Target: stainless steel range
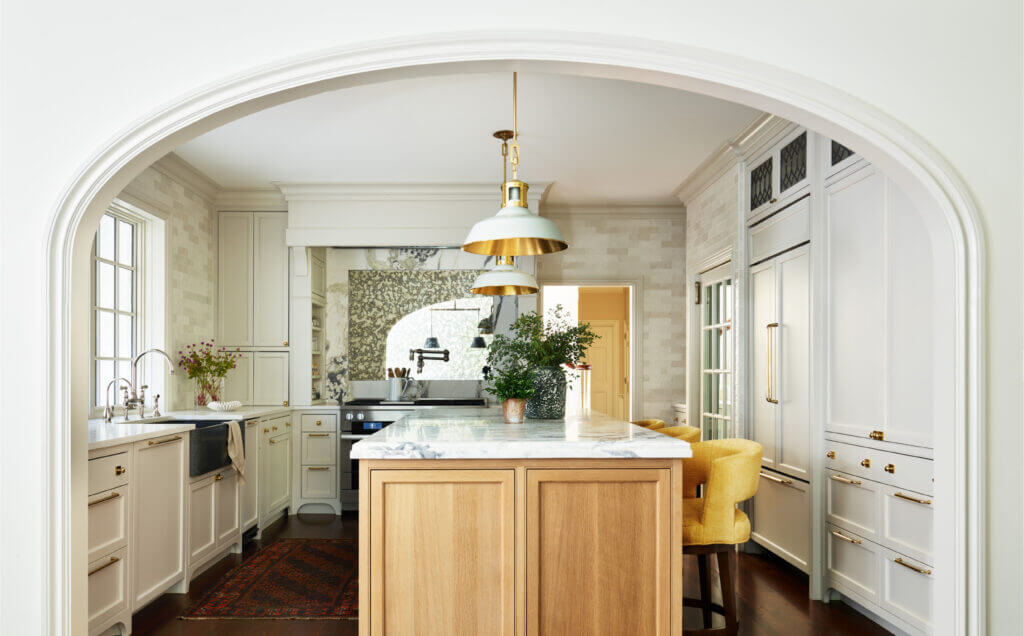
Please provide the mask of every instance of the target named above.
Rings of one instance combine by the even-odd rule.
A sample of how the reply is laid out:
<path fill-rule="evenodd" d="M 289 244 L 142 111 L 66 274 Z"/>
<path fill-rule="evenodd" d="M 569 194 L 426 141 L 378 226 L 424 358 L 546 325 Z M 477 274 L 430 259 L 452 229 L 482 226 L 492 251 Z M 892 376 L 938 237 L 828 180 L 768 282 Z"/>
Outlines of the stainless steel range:
<path fill-rule="evenodd" d="M 382 399 L 356 399 L 340 405 L 341 416 L 340 483 L 342 504 L 345 509 L 357 508 L 358 503 L 358 461 L 350 458 L 351 445 L 379 431 L 405 416 L 422 409 L 456 407 L 485 407 L 486 401 L 481 398 L 423 398 L 415 400 L 392 402 Z"/>

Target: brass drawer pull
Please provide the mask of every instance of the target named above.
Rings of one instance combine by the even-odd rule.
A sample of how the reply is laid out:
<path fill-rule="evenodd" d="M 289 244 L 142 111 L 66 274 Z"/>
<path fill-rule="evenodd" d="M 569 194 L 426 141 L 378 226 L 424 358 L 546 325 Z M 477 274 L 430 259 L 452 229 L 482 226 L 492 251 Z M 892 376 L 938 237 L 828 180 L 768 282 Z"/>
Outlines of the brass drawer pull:
<path fill-rule="evenodd" d="M 931 505 L 933 500 L 927 499 L 921 499 L 909 496 L 901 492 L 895 492 L 892 496 L 913 502 L 925 505 Z"/>
<path fill-rule="evenodd" d="M 870 439 L 878 441 L 884 441 L 884 431 L 873 431 L 868 435 Z"/>
<path fill-rule="evenodd" d="M 116 563 L 120 560 L 118 557 L 110 557 L 110 559 L 108 562 L 101 565 L 88 572 L 88 577 Z"/>
<path fill-rule="evenodd" d="M 271 427 L 273 431 L 277 431 L 279 427 L 273 426 Z"/>
<path fill-rule="evenodd" d="M 264 433 L 269 433 L 270 431 L 270 429 L 265 427 L 263 430 Z"/>
<path fill-rule="evenodd" d="M 308 470 L 313 471 L 325 471 L 330 470 L 331 467 L 325 466 L 310 466 L 312 467 L 307 467 Z"/>
<path fill-rule="evenodd" d="M 179 436 L 157 441 L 149 441 L 147 445 L 152 446 L 160 445 L 180 440 L 183 438 Z"/>
<path fill-rule="evenodd" d="M 273 444 L 272 445 L 277 443 L 276 439 L 270 439 L 269 442 L 269 444 Z"/>
<path fill-rule="evenodd" d="M 831 533 L 836 537 L 844 541 L 848 542 L 852 544 L 860 545 L 862 544 L 862 540 L 849 537 L 835 530 L 832 530 Z"/>
<path fill-rule="evenodd" d="M 88 507 L 99 504 L 107 502 L 120 497 L 120 493 L 114 492 L 102 498 L 88 503 Z"/>
<path fill-rule="evenodd" d="M 826 453 L 826 457 L 830 459 L 835 459 L 836 455 L 835 451 L 829 451 Z"/>
<path fill-rule="evenodd" d="M 760 476 L 774 482 L 785 485 L 789 485 L 793 483 L 791 479 L 784 479 L 780 478 L 761 472 Z"/>
<path fill-rule="evenodd" d="M 309 433 L 308 436 L 311 437 L 319 437 L 317 438 L 324 437 L 330 437 L 331 433 Z"/>
<path fill-rule="evenodd" d="M 219 473 L 214 477 L 214 481 L 220 481 L 224 479 L 224 478 L 223 474 Z"/>
<path fill-rule="evenodd" d="M 862 482 L 859 480 L 853 480 L 842 477 L 838 475 L 831 475 L 829 479 L 843 483 L 853 485 L 862 485 Z"/>
<path fill-rule="evenodd" d="M 866 458 L 860 462 L 861 467 L 870 468 L 871 464 L 871 463 L 870 459 Z"/>
<path fill-rule="evenodd" d="M 888 473 L 893 474 L 895 473 L 895 468 L 894 464 L 890 464 L 892 463 L 886 465 L 883 469 L 884 471 Z"/>
<path fill-rule="evenodd" d="M 928 575 L 932 575 L 932 570 L 920 568 L 913 565 L 904 561 L 900 557 L 894 558 L 894 562 L 914 571 L 921 574 Z"/>
<path fill-rule="evenodd" d="M 115 475 L 119 476 L 122 475 L 128 471 L 125 467 L 119 465 L 115 467 Z"/>
<path fill-rule="evenodd" d="M 291 427 L 292 425 L 293 424 L 289 421 L 285 423 L 286 428 L 287 427 Z"/>

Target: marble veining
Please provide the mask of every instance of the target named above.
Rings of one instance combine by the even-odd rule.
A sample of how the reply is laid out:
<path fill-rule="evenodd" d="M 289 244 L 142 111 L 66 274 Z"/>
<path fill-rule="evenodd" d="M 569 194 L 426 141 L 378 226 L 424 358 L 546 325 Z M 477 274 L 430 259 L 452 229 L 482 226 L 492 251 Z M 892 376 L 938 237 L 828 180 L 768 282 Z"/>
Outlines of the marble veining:
<path fill-rule="evenodd" d="M 505 424 L 500 414 L 448 416 L 425 412 L 411 415 L 354 444 L 350 456 L 357 459 L 499 459 L 522 458 L 685 458 L 691 456 L 690 445 L 683 441 L 597 413 L 586 415 L 568 415 L 562 420 L 527 420 L 520 424 Z"/>

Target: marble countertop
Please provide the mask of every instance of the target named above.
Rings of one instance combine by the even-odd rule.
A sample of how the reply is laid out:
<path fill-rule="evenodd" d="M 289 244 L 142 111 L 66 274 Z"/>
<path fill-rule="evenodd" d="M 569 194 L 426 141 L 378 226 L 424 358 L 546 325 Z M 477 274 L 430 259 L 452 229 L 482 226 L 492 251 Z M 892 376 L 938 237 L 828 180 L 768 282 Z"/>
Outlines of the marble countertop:
<path fill-rule="evenodd" d="M 106 423 L 101 418 L 89 420 L 88 425 L 89 450 L 103 448 L 190 430 L 195 426 L 191 424 L 170 422 L 174 420 L 187 420 L 196 421 L 236 419 L 240 421 L 281 413 L 288 413 L 297 409 L 292 407 L 271 406 L 245 407 L 230 412 L 217 412 L 209 409 L 173 411 L 164 413 L 159 417 L 150 417 L 126 421 L 120 414 L 110 423 Z M 338 406 L 328 407 L 296 407 L 300 410 L 337 410 Z"/>
<path fill-rule="evenodd" d="M 429 412 L 415 413 L 352 445 L 351 457 L 357 459 L 503 459 L 526 458 L 685 458 L 691 456 L 690 445 L 683 441 L 598 413 L 583 415 L 569 415 L 563 420 L 528 420 L 520 424 L 506 424 L 499 411 L 485 414 L 441 415 Z"/>

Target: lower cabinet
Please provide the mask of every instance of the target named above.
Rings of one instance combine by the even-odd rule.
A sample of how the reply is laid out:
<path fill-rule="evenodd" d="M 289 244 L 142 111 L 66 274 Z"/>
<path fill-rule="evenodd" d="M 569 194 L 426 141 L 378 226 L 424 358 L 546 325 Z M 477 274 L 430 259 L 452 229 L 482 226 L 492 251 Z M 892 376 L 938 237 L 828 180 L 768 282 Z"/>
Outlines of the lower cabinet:
<path fill-rule="evenodd" d="M 239 500 L 237 484 L 237 472 L 231 467 L 213 474 L 204 476 L 192 481 L 189 490 L 190 521 L 189 544 L 189 579 L 193 578 L 202 571 L 202 566 L 212 558 L 222 553 L 232 545 L 240 542 L 239 509 Z"/>
<path fill-rule="evenodd" d="M 259 509 L 260 527 L 264 527 L 277 518 L 291 504 L 291 475 L 292 471 L 291 426 L 291 415 L 265 420 L 261 426 L 260 445 L 259 494 Z"/>
<path fill-rule="evenodd" d="M 186 436 L 179 434 L 133 443 L 132 511 L 133 527 L 129 559 L 133 567 L 132 586 L 132 611 L 137 610 L 185 577 L 187 539 L 185 533 L 186 503 L 186 468 L 188 464 Z"/>
<path fill-rule="evenodd" d="M 682 494 L 673 488 L 671 459 L 631 469 L 632 459 L 596 464 L 581 460 L 558 460 L 558 467 L 532 467 L 513 460 L 462 463 L 450 459 L 444 468 L 415 469 L 416 461 L 360 461 L 367 489 L 361 492 L 360 606 L 367 608 L 361 634 L 431 633 L 436 634 L 668 634 L 681 632 L 681 512 L 673 504 Z"/>
<path fill-rule="evenodd" d="M 351 442 L 339 440 L 338 425 L 338 414 L 296 411 L 294 415 L 300 426 L 295 438 L 298 446 L 296 454 L 297 467 L 295 474 L 298 481 L 297 490 L 293 499 L 296 510 L 300 510 L 303 506 L 330 507 L 335 514 L 342 514 L 341 488 L 351 488 L 351 472 L 343 476 L 339 468 L 339 458 L 349 467 L 348 453 Z"/>
<path fill-rule="evenodd" d="M 259 484 L 260 460 L 259 456 L 260 436 L 260 420 L 250 420 L 245 423 L 244 445 L 245 465 L 245 481 L 239 486 L 240 508 L 240 528 L 243 533 L 259 523 Z"/>
<path fill-rule="evenodd" d="M 111 554 L 89 563 L 88 570 L 88 620 L 90 636 L 104 632 L 118 622 L 130 622 L 129 572 L 127 555 L 129 547 L 125 546 Z"/>
<path fill-rule="evenodd" d="M 751 538 L 760 546 L 774 553 L 804 572 L 809 574 L 811 549 L 810 530 L 810 507 L 809 486 L 806 482 L 762 468 L 757 493 L 753 499 Z"/>
<path fill-rule="evenodd" d="M 124 627 L 123 634 L 131 631 L 131 599 L 129 583 L 130 566 L 128 540 L 131 517 L 131 488 L 129 477 L 134 476 L 131 445 L 90 452 L 87 514 L 88 518 L 88 635 L 93 636 L 105 632 L 119 624 Z"/>

